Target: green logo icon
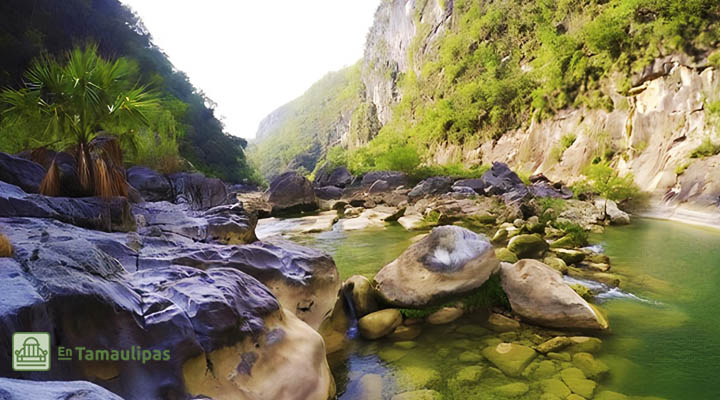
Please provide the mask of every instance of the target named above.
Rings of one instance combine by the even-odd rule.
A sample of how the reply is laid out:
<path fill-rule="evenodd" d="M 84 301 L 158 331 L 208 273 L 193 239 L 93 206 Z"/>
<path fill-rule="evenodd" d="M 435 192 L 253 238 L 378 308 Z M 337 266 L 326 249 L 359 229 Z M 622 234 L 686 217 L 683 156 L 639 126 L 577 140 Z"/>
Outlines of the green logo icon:
<path fill-rule="evenodd" d="M 18 371 L 48 371 L 50 367 L 51 352 L 50 345 L 50 335 L 46 332 L 18 332 L 13 335 L 12 366 L 13 370 Z"/>

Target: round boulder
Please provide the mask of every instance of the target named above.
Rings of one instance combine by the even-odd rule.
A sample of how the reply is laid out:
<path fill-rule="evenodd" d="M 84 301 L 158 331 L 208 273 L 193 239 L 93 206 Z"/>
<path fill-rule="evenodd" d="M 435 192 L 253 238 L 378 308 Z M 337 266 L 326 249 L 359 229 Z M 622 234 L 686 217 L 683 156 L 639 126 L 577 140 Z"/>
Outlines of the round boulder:
<path fill-rule="evenodd" d="M 358 326 L 360 334 L 365 338 L 371 340 L 380 338 L 389 334 L 395 330 L 402 322 L 402 314 L 396 309 L 386 309 L 366 315 L 358 321 Z"/>
<path fill-rule="evenodd" d="M 549 247 L 549 246 L 541 236 L 536 234 L 524 234 L 515 236 L 511 239 L 508 245 L 508 249 L 520 258 L 541 258 L 544 253 Z"/>
<path fill-rule="evenodd" d="M 421 308 L 450 296 L 468 292 L 481 286 L 498 268 L 499 262 L 490 243 L 486 237 L 457 226 L 442 226 L 433 229 L 431 233 L 412 245 L 395 260 L 381 269 L 374 279 L 378 293 L 385 302 L 400 307 Z"/>
<path fill-rule="evenodd" d="M 273 179 L 267 193 L 268 202 L 272 205 L 272 213 L 302 211 L 309 211 L 317 209 L 318 206 L 316 196 L 312 185 L 309 180 L 294 171 L 288 171 Z"/>

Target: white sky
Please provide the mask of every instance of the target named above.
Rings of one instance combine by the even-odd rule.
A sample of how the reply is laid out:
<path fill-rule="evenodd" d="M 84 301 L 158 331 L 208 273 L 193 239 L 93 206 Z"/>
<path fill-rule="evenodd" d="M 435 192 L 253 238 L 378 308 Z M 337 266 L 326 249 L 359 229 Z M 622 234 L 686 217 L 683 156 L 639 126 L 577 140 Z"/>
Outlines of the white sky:
<path fill-rule="evenodd" d="M 260 120 L 276 108 L 297 97 L 328 72 L 353 64 L 362 57 L 366 35 L 373 21 L 374 13 L 381 0 L 260 0 L 256 1 L 220 0 L 121 0 L 138 13 L 154 38 L 154 42 L 168 54 L 175 67 L 188 75 L 192 83 L 218 104 L 216 115 L 223 117 L 228 133 L 248 138 L 254 138 Z"/>

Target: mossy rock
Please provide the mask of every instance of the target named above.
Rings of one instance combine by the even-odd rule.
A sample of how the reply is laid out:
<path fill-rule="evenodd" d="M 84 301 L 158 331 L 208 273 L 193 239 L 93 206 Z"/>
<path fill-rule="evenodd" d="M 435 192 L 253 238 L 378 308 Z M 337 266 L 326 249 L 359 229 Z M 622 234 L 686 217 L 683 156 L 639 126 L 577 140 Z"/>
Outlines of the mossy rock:
<path fill-rule="evenodd" d="M 492 239 L 491 238 L 491 243 L 496 244 L 496 245 L 504 243 L 508 240 L 509 236 L 509 234 L 508 230 L 504 229 L 499 229 L 494 235 Z"/>
<path fill-rule="evenodd" d="M 557 240 L 553 241 L 555 242 L 550 243 L 550 248 L 564 248 L 568 249 L 576 247 L 575 246 L 575 242 L 571 236 L 567 235 L 566 235 Z"/>
<path fill-rule="evenodd" d="M 540 379 L 549 378 L 555 375 L 559 371 L 555 363 L 549 360 L 544 360 L 537 362 L 536 359 L 537 365 L 532 372 L 530 376 L 535 379 Z"/>
<path fill-rule="evenodd" d="M 584 299 L 588 301 L 592 300 L 594 296 L 592 292 L 585 286 L 581 284 L 571 284 L 573 285 L 569 285 L 574 291 Z"/>
<path fill-rule="evenodd" d="M 504 262 L 515 264 L 518 260 L 518 258 L 516 254 L 506 248 L 500 248 L 495 250 L 495 254 L 499 261 Z"/>
<path fill-rule="evenodd" d="M 412 340 L 418 337 L 421 333 L 422 329 L 420 325 L 414 325 L 408 326 L 404 325 L 400 325 L 391 333 L 386 337 L 390 340 L 403 341 Z"/>
<path fill-rule="evenodd" d="M 459 370 L 454 379 L 457 382 L 463 383 L 468 382 L 476 383 L 482 376 L 485 370 L 482 366 L 475 365 L 471 366 L 465 367 Z"/>
<path fill-rule="evenodd" d="M 467 324 L 469 325 L 464 325 L 460 327 L 455 332 L 459 333 L 472 336 L 484 336 L 489 334 L 491 332 L 487 329 L 479 325 L 471 325 Z"/>
<path fill-rule="evenodd" d="M 465 363 L 475 363 L 479 362 L 483 360 L 483 356 L 478 353 L 471 351 L 466 351 L 461 353 L 460 353 L 458 357 L 458 361 Z"/>
<path fill-rule="evenodd" d="M 571 343 L 569 347 L 568 346 L 566 350 L 571 353 L 577 353 L 581 352 L 590 353 L 595 353 L 599 352 L 602 347 L 602 342 L 599 338 L 584 336 L 573 336 L 575 337 L 570 337 Z"/>
<path fill-rule="evenodd" d="M 371 313 L 361 318 L 358 322 L 359 333 L 366 339 L 376 339 L 384 336 L 394 331 L 402 322 L 402 316 L 399 310 L 395 309 L 387 309 Z"/>
<path fill-rule="evenodd" d="M 566 263 L 561 259 L 556 257 L 546 257 L 543 259 L 543 263 L 556 270 L 564 275 L 568 273 L 568 267 Z"/>
<path fill-rule="evenodd" d="M 431 388 L 441 383 L 442 379 L 440 373 L 436 370 L 431 368 L 418 366 L 403 366 L 397 373 L 397 380 L 399 387 L 401 387 L 409 390 L 426 389 Z"/>
<path fill-rule="evenodd" d="M 530 390 L 529 386 L 525 383 L 521 382 L 516 382 L 496 387 L 493 391 L 500 396 L 508 398 L 519 397 L 524 395 Z"/>
<path fill-rule="evenodd" d="M 388 347 L 382 349 L 377 353 L 380 358 L 381 359 L 386 362 L 393 362 L 397 361 L 401 359 L 407 355 L 408 351 L 407 349 L 398 348 L 394 347 Z"/>
<path fill-rule="evenodd" d="M 412 341 L 399 341 L 394 343 L 394 346 L 399 348 L 402 349 L 406 349 L 408 350 L 417 347 L 417 343 Z"/>
<path fill-rule="evenodd" d="M 525 346 L 512 343 L 501 343 L 496 346 L 488 347 L 482 350 L 482 355 L 508 376 L 520 376 L 525 369 L 535 358 L 538 354 L 532 348 Z"/>
<path fill-rule="evenodd" d="M 542 343 L 536 347 L 537 351 L 543 354 L 553 352 L 557 350 L 563 349 L 573 343 L 571 339 L 567 337 L 563 336 L 559 336 L 551 339 Z"/>
<path fill-rule="evenodd" d="M 500 314 L 494 313 L 488 317 L 488 322 L 491 328 L 492 329 L 497 332 L 503 332 L 514 331 L 520 329 L 520 323 L 517 321 Z"/>
<path fill-rule="evenodd" d="M 541 258 L 544 253 L 548 250 L 549 246 L 539 234 L 520 234 L 509 240 L 508 249 L 514 253 L 520 258 Z"/>
<path fill-rule="evenodd" d="M 615 392 L 605 390 L 598 393 L 594 398 L 594 400 L 629 400 L 629 397 L 623 394 Z"/>
<path fill-rule="evenodd" d="M 592 398 L 597 385 L 594 381 L 587 379 L 582 371 L 577 368 L 566 368 L 561 373 L 561 377 L 563 381 L 572 392 L 585 398 Z"/>
<path fill-rule="evenodd" d="M 560 353 L 556 352 L 550 352 L 546 354 L 549 359 L 550 359 L 558 361 L 569 362 L 571 361 L 571 356 L 569 353 L 563 352 Z"/>
<path fill-rule="evenodd" d="M 564 261 L 568 265 L 576 264 L 582 262 L 585 257 L 585 253 L 581 251 L 572 249 L 564 249 L 558 248 L 553 250 L 556 256 Z"/>
<path fill-rule="evenodd" d="M 574 365 L 581 370 L 582 370 L 586 377 L 597 380 L 604 378 L 609 372 L 609 367 L 602 361 L 596 360 L 592 354 L 583 352 L 573 354 L 572 360 Z"/>
<path fill-rule="evenodd" d="M 572 392 L 562 380 L 555 378 L 551 379 L 546 379 L 541 381 L 541 385 L 542 389 L 545 393 L 549 393 L 559 397 L 563 399 L 567 398 Z"/>

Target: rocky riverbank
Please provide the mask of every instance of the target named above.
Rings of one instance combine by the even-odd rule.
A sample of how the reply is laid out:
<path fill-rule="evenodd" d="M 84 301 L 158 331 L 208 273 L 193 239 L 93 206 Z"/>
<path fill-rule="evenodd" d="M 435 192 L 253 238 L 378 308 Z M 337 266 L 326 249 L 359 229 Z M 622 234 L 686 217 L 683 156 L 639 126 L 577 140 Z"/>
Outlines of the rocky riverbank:
<path fill-rule="evenodd" d="M 592 289 L 568 285 L 564 276 L 593 280 L 617 286 L 621 278 L 612 274 L 609 258 L 586 248 L 586 231 L 599 231 L 609 223 L 630 223 L 630 217 L 615 206 L 571 199 L 566 187 L 537 175 L 528 186 L 504 164 L 496 164 L 480 179 L 464 180 L 436 176 L 413 185 L 409 177 L 397 172 L 378 172 L 355 178 L 342 169 L 324 172 L 314 184 L 294 173 L 283 174 L 266 193 L 252 192 L 195 174 L 164 175 L 144 168 L 131 168 L 126 174 L 135 194 L 131 199 L 48 197 L 36 194 L 38 180 L 23 167 L 4 168 L 0 188 L 0 229 L 11 245 L 10 257 L 2 258 L 0 288 L 8 294 L 0 304 L 1 337 L 10 338 L 13 332 L 51 331 L 51 347 L 106 349 L 132 348 L 170 350 L 171 358 L 147 363 L 80 359 L 57 361 L 49 372 L 11 372 L 9 359 L 0 360 L 0 373 L 17 393 L 38 391 L 50 399 L 84 390 L 102 396 L 104 388 L 123 398 L 334 399 L 335 385 L 326 354 L 336 358 L 353 338 L 347 334 L 356 321 L 360 335 L 383 345 L 378 355 L 391 363 L 401 353 L 427 351 L 416 343 L 424 332 L 441 327 L 471 345 L 463 358 L 471 364 L 456 377 L 457 390 L 467 395 L 489 383 L 497 395 L 549 399 L 577 395 L 595 399 L 616 398 L 600 386 L 609 369 L 593 356 L 610 327 L 607 317 L 592 304 Z M 371 279 L 355 275 L 343 283 L 332 257 L 286 239 L 313 232 L 337 229 L 346 231 L 382 229 L 387 224 L 398 224 L 419 234 L 412 245 Z M 393 399 L 437 398 L 439 386 L 432 372 L 410 364 L 410 372 L 392 378 Z M 390 393 L 387 385 L 371 376 L 364 379 L 368 393 Z M 476 327 L 457 327 L 456 320 L 473 317 Z M 0 344 L 7 359 L 11 343 L 5 338 Z M 48 382 L 40 389 L 31 387 L 31 381 Z M 28 163 L 7 155 L 6 162 Z"/>

